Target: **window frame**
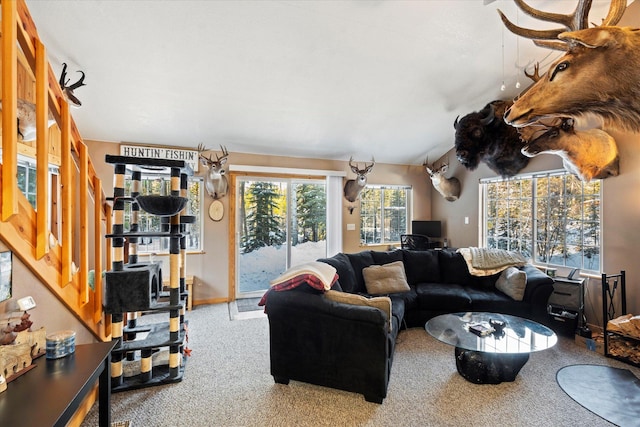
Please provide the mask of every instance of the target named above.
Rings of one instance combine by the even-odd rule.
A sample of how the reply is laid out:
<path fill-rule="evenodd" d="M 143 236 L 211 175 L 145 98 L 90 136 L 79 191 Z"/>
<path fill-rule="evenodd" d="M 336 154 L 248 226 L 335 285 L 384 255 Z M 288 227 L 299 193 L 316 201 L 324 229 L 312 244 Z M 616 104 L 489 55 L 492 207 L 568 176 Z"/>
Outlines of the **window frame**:
<path fill-rule="evenodd" d="M 409 233 L 409 227 L 411 220 L 412 194 L 412 186 L 406 185 L 368 184 L 362 191 L 359 196 L 360 212 L 360 246 L 372 246 L 394 244 L 400 243 L 400 235 Z M 387 226 L 392 219 L 387 219 L 385 213 L 391 209 L 399 210 L 401 209 L 405 212 L 404 219 L 405 225 L 404 230 L 393 230 Z M 385 190 L 404 190 L 405 205 L 403 208 L 399 206 L 385 206 Z M 381 191 L 380 204 L 372 209 L 375 209 L 373 216 L 368 216 L 367 212 L 371 209 L 365 205 L 370 202 L 367 199 L 367 193 L 373 191 Z M 380 241 L 367 241 L 365 230 L 372 227 L 374 240 L 377 232 L 380 234 Z M 384 225 L 379 232 L 376 226 L 371 227 L 367 226 L 367 218 L 374 218 Z M 397 236 L 397 240 L 392 238 L 394 231 Z M 401 221 L 403 218 L 396 218 Z M 379 213 L 379 217 L 375 214 Z"/>
<path fill-rule="evenodd" d="M 481 214 L 481 225 L 480 240 L 483 246 L 520 251 L 532 259 L 533 264 L 563 268 L 578 268 L 590 273 L 600 273 L 602 269 L 602 243 L 603 239 L 602 210 L 603 191 L 602 180 L 583 182 L 566 170 L 554 170 L 516 176 L 509 178 L 488 178 L 480 180 Z M 560 230 L 559 238 L 540 241 L 540 226 L 555 221 L 560 222 L 562 226 L 553 228 L 553 232 Z M 489 185 L 495 183 L 507 183 L 507 194 L 491 199 Z M 587 218 L 585 200 L 591 200 L 597 204 L 597 211 L 590 211 L 597 219 Z M 585 259 L 594 248 L 597 255 L 597 266 L 588 265 Z M 552 179 L 561 187 L 560 193 L 556 194 L 548 191 Z M 581 254 L 579 265 L 571 261 L 571 255 Z M 514 228 L 513 224 L 519 220 L 529 229 Z M 498 205 L 508 213 L 498 218 Z M 574 223 L 573 233 L 566 227 L 570 221 Z M 523 212 L 530 215 L 511 215 L 511 212 Z M 587 232 L 585 225 L 597 224 Z M 548 245 L 545 250 L 540 250 L 540 243 Z M 544 182 L 547 186 L 547 191 L 539 187 Z M 551 240 L 556 250 L 547 247 Z M 509 188 L 511 183 L 516 183 L 516 188 Z M 520 185 L 524 182 L 528 183 L 527 187 Z M 580 215 L 575 215 L 577 207 Z M 593 239 L 589 244 L 585 243 L 589 239 Z M 580 250 L 571 251 L 572 247 Z M 529 206 L 524 206 L 527 200 Z M 511 234 L 515 229 L 516 235 Z M 561 183 L 557 182 L 560 177 Z"/>

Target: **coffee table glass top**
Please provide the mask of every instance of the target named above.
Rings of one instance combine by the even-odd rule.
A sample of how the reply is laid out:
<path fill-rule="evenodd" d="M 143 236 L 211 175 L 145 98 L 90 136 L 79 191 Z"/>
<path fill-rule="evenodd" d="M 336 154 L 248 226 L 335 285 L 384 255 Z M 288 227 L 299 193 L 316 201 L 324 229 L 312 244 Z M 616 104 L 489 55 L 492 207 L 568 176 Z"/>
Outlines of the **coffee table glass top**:
<path fill-rule="evenodd" d="M 529 353 L 547 349 L 555 345 L 557 341 L 557 336 L 550 328 L 531 320 L 505 314 L 491 313 L 466 312 L 440 315 L 429 320 L 425 326 L 426 331 L 432 336 L 440 341 L 457 347 L 461 349 L 491 353 L 503 353 L 507 354 L 522 353 Z M 504 322 L 504 327 L 484 336 L 479 336 L 469 331 L 468 326 L 479 323 L 489 324 L 491 320 Z"/>

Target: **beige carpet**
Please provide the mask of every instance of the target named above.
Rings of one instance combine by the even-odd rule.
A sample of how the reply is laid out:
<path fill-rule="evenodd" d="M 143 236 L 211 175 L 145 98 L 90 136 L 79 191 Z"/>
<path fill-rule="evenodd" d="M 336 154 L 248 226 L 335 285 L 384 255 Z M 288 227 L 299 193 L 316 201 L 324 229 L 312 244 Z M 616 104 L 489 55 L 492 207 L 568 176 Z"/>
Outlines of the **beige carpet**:
<path fill-rule="evenodd" d="M 578 347 L 572 340 L 561 337 L 558 344 L 552 349 L 533 354 L 514 382 L 495 385 L 478 385 L 467 382 L 456 371 L 452 348 L 431 338 L 421 327 L 400 332 L 387 398 L 382 405 L 368 403 L 360 395 L 292 381 L 288 386 L 275 384 L 269 373 L 268 321 L 266 317 L 231 322 L 227 303 L 209 306 L 197 306 L 188 314 L 192 355 L 186 365 L 184 380 L 180 383 L 118 393 L 112 396 L 112 421 L 130 420 L 133 426 L 417 426 L 610 426 L 612 425 L 582 407 L 563 392 L 556 382 L 556 372 L 562 367 L 574 364 L 596 364 L 628 368 L 629 366 Z M 89 414 L 82 426 L 97 426 L 97 404 Z M 638 369 L 631 368 L 639 376 Z"/>

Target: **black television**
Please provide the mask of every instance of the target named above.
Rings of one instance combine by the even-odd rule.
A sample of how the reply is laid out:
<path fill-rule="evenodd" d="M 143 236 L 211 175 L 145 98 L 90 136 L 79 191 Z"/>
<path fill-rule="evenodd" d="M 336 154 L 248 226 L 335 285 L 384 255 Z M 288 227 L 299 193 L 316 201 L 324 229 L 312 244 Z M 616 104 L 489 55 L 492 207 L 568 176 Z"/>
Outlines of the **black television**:
<path fill-rule="evenodd" d="M 442 237 L 441 221 L 432 221 L 414 220 L 412 222 L 411 233 L 414 234 L 426 235 L 426 236 L 434 238 L 438 238 Z"/>

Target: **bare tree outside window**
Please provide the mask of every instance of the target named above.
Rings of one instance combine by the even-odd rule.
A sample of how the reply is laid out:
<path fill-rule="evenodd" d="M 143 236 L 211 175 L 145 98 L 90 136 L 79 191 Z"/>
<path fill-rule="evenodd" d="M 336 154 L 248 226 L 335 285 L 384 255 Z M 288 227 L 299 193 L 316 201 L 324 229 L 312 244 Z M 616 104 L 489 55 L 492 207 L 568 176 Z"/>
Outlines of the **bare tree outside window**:
<path fill-rule="evenodd" d="M 600 220 L 601 180 L 584 183 L 568 172 L 544 174 L 506 179 L 485 180 L 481 183 L 484 197 L 484 243 L 486 247 L 520 251 L 538 263 L 578 268 L 599 272 L 601 235 Z"/>

